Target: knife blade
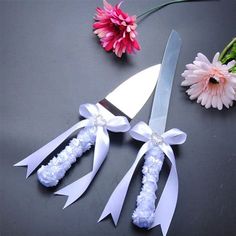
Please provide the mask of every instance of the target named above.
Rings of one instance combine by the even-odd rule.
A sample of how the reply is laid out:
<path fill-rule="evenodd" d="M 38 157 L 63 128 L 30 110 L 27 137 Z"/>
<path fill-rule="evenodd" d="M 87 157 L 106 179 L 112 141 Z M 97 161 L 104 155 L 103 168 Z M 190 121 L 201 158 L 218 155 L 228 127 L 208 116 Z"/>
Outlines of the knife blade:
<path fill-rule="evenodd" d="M 117 115 L 124 115 L 131 120 L 139 111 L 151 95 L 156 85 L 160 68 L 160 64 L 157 64 L 146 69 L 136 74 L 124 82 L 113 91 L 114 92 L 109 93 L 107 97 L 96 104 L 100 111 L 104 119 L 110 119 Z M 95 143 L 96 138 L 96 134 L 92 128 L 82 128 L 80 131 L 77 139 L 73 139 L 65 149 L 50 161 L 48 165 L 41 167 L 38 171 L 39 181 L 44 185 L 48 187 L 55 186 L 76 159 L 78 156 L 78 148 L 81 148 L 80 142 L 86 135 L 90 140 L 84 143 L 88 146 L 82 148 L 81 156 L 88 148 Z M 66 139 L 73 133 L 81 128 L 82 120 L 44 146 L 13 166 L 27 166 L 27 172 L 26 179 L 33 172 L 42 161 Z M 77 153 L 71 154 L 71 148 L 77 146 Z M 145 93 L 143 90 L 145 87 Z"/>
<path fill-rule="evenodd" d="M 161 69 L 159 74 L 158 83 L 156 87 L 153 102 L 151 114 L 149 121 L 149 126 L 158 134 L 162 134 L 165 130 L 168 112 L 169 103 L 176 67 L 181 46 L 181 39 L 178 33 L 173 30 L 170 35 L 167 44 L 163 57 Z"/>

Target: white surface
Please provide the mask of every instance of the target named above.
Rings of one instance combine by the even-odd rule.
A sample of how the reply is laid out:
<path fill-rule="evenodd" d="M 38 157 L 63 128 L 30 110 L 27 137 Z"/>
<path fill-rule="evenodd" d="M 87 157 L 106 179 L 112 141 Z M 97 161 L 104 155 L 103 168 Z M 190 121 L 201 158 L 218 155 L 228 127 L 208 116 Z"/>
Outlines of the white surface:
<path fill-rule="evenodd" d="M 132 119 L 138 112 L 148 99 L 152 93 L 154 89 L 157 82 L 161 65 L 157 64 L 146 69 L 136 74 L 124 82 L 105 98 L 110 102 L 129 117 Z"/>

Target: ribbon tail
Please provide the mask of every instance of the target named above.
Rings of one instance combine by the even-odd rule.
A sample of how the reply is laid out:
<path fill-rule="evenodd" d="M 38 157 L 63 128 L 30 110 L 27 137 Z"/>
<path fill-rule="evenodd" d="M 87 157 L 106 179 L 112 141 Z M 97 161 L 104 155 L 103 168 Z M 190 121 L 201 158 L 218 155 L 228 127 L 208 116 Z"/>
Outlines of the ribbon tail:
<path fill-rule="evenodd" d="M 170 146 L 168 145 L 161 145 L 160 147 L 169 159 L 171 162 L 171 169 L 165 186 L 157 206 L 155 213 L 155 219 L 151 227 L 149 228 L 153 228 L 160 224 L 163 235 L 166 236 L 167 233 L 172 219 L 174 214 L 177 202 L 178 194 L 178 178 L 175 161 L 174 155 L 172 150 Z"/>
<path fill-rule="evenodd" d="M 27 179 L 31 174 L 37 167 L 46 157 L 47 156 L 43 157 L 44 156 L 38 157 L 38 154 L 41 154 L 41 150 L 39 148 L 39 150 L 30 155 L 26 158 L 15 164 L 13 165 L 16 167 L 23 166 L 27 166 L 27 170 L 26 177 Z"/>
<path fill-rule="evenodd" d="M 107 203 L 98 221 L 98 222 L 102 221 L 105 217 L 111 214 L 115 226 L 117 225 L 119 218 L 123 205 L 128 189 L 131 180 L 138 163 L 142 157 L 149 149 L 149 144 L 147 141 L 141 148 L 133 164 L 129 170 L 117 186 L 115 190 L 114 190 Z"/>
<path fill-rule="evenodd" d="M 29 176 L 45 158 L 54 150 L 64 141 L 73 133 L 79 129 L 87 125 L 90 122 L 87 120 L 82 120 L 60 135 L 30 155 L 24 159 L 13 165 L 16 166 L 27 166 L 27 173 L 26 178 L 30 177 Z"/>
<path fill-rule="evenodd" d="M 97 133 L 95 147 L 94 153 L 93 168 L 94 175 L 96 175 L 97 171 L 99 170 L 105 159 L 109 150 L 109 148 L 110 142 L 108 133 L 106 129 L 102 127 L 97 127 Z"/>
<path fill-rule="evenodd" d="M 98 221 L 99 222 L 104 219 L 104 218 L 110 214 L 111 214 L 113 221 L 115 225 L 116 226 L 118 222 L 120 214 L 127 192 L 132 175 L 131 176 L 130 170 L 123 178 L 114 191 L 110 197 Z"/>
<path fill-rule="evenodd" d="M 91 172 L 71 184 L 65 187 L 54 193 L 54 194 L 68 196 L 67 200 L 63 208 L 64 209 L 73 203 L 82 196 L 85 191 L 86 191 L 93 179 L 94 174 L 92 173 L 94 172 Z"/>
<path fill-rule="evenodd" d="M 83 195 L 83 194 L 87 189 L 94 178 L 100 167 L 104 161 L 107 155 L 109 148 L 109 137 L 107 131 L 102 127 L 98 127 L 95 146 L 94 157 L 93 166 L 93 170 L 89 173 L 71 184 L 54 193 L 55 194 L 68 196 L 68 198 L 63 208 L 64 209 L 73 203 Z"/>

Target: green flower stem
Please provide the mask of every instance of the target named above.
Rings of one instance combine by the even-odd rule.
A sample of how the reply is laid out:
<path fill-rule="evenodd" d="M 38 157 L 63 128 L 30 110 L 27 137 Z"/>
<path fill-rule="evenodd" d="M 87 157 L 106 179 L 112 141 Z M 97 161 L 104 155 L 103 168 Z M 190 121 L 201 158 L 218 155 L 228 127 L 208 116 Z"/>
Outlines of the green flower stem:
<path fill-rule="evenodd" d="M 236 37 L 234 38 L 233 38 L 229 44 L 224 48 L 219 57 L 219 61 L 221 61 L 229 50 L 230 50 L 234 43 L 236 43 Z"/>
<path fill-rule="evenodd" d="M 142 17 L 146 15 L 148 15 L 156 11 L 157 11 L 162 8 L 169 5 L 176 3 L 185 2 L 192 1 L 194 0 L 174 0 L 169 2 L 168 2 L 161 5 L 153 8 L 137 16 L 137 19 Z"/>

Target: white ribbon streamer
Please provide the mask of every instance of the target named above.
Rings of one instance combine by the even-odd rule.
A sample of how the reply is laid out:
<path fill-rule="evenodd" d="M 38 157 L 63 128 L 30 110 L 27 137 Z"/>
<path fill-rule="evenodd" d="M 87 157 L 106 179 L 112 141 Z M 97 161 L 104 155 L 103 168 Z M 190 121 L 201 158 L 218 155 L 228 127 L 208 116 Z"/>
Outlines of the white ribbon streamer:
<path fill-rule="evenodd" d="M 122 208 L 128 189 L 131 180 L 134 172 L 139 162 L 145 153 L 146 153 L 155 146 L 158 146 L 165 154 L 171 162 L 170 172 L 165 186 L 155 211 L 155 219 L 153 225 L 149 228 L 152 228 L 160 224 L 162 229 L 163 235 L 166 235 L 176 207 L 178 192 L 178 178 L 173 150 L 170 146 L 171 145 L 181 144 L 185 142 L 187 135 L 183 132 L 178 129 L 172 129 L 159 136 L 153 132 L 149 126 L 143 122 L 139 122 L 136 126 L 134 126 L 130 132 L 131 136 L 136 139 L 146 143 L 141 147 L 133 164 L 111 195 L 98 221 L 99 222 L 103 219 L 108 215 L 111 214 L 114 224 L 117 225 Z"/>

